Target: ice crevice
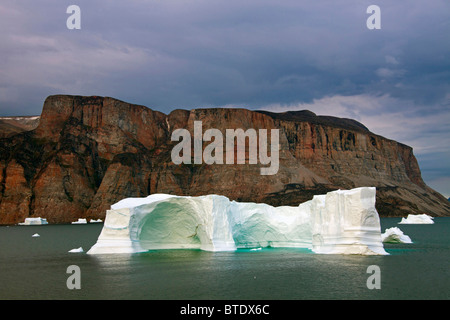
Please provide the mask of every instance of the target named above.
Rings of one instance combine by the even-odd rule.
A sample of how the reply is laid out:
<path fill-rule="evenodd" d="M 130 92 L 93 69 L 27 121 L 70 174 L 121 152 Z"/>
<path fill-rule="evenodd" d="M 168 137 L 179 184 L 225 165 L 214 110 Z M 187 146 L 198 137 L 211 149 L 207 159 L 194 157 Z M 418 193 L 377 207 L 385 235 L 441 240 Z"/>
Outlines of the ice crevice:
<path fill-rule="evenodd" d="M 284 247 L 307 248 L 316 253 L 325 254 L 343 254 L 384 255 L 388 254 L 383 247 L 379 217 L 375 207 L 376 187 L 362 187 L 349 190 L 336 190 L 323 195 L 317 195 L 311 200 L 296 206 L 283 206 L 275 207 L 262 203 L 230 201 L 227 197 L 219 195 L 189 196 L 180 196 L 164 194 L 153 194 L 144 198 L 126 198 L 112 205 L 107 211 L 104 226 L 95 245 L 89 250 L 87 254 L 124 253 L 131 253 L 162 249 L 199 249 L 209 251 L 232 251 L 242 248 Z"/>

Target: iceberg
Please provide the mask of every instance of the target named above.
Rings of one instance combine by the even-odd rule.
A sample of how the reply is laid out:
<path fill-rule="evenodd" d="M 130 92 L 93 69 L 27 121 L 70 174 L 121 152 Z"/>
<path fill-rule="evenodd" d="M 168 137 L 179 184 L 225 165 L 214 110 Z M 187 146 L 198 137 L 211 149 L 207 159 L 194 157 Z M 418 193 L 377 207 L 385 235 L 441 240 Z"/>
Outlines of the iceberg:
<path fill-rule="evenodd" d="M 199 249 L 209 251 L 232 251 L 242 248 L 284 247 L 307 248 L 316 253 L 327 254 L 346 254 L 383 255 L 387 254 L 383 247 L 379 217 L 375 207 L 376 188 L 372 187 L 363 187 L 350 190 L 336 190 L 323 195 L 314 196 L 312 200 L 303 203 L 298 206 L 283 206 L 275 207 L 262 203 L 242 202 L 230 201 L 227 197 L 219 195 L 189 196 L 180 196 L 164 194 L 153 194 L 143 198 L 126 198 L 112 205 L 106 214 L 104 225 L 96 243 L 89 249 L 88 254 L 133 253 L 162 249 Z"/>
<path fill-rule="evenodd" d="M 303 203 L 299 207 L 306 207 L 305 210 L 309 212 L 311 219 L 312 241 L 312 249 L 315 253 L 330 254 L 388 255 L 384 248 L 381 239 L 381 229 L 379 216 L 375 207 L 376 195 L 376 187 L 364 187 L 353 189 L 346 191 L 339 190 L 330 192 L 325 195 L 317 195 L 310 201 Z"/>
<path fill-rule="evenodd" d="M 83 248 L 81 247 L 77 248 L 75 248 L 68 251 L 70 253 L 80 253 L 84 252 Z"/>
<path fill-rule="evenodd" d="M 19 225 L 44 225 L 48 224 L 47 220 L 44 218 L 36 217 L 38 218 L 26 218 L 24 222 L 23 223 L 19 223 Z"/>
<path fill-rule="evenodd" d="M 403 233 L 400 229 L 396 227 L 391 227 L 393 228 L 386 229 L 384 233 L 381 235 L 383 243 L 412 243 L 412 242 L 411 238 Z"/>
<path fill-rule="evenodd" d="M 41 236 L 37 233 L 36 233 L 31 236 L 33 237 L 39 237 Z"/>
<path fill-rule="evenodd" d="M 79 218 L 78 220 L 71 223 L 72 224 L 87 224 L 87 220 L 85 219 Z"/>
<path fill-rule="evenodd" d="M 408 218 L 402 218 L 402 220 L 398 223 L 401 224 L 434 224 L 433 217 L 430 216 L 426 214 L 418 214 L 416 215 L 410 214 L 406 217 Z"/>
<path fill-rule="evenodd" d="M 92 219 L 88 222 L 91 223 L 101 223 L 104 222 L 100 219 Z"/>

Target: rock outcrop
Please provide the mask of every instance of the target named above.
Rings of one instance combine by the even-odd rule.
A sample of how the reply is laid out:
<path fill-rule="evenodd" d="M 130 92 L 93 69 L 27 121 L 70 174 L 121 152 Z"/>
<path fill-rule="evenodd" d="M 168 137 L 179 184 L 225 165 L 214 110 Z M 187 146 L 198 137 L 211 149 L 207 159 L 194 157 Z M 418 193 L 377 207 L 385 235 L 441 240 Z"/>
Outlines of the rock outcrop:
<path fill-rule="evenodd" d="M 108 97 L 55 95 L 47 98 L 37 128 L 0 139 L 0 224 L 15 224 L 29 217 L 44 217 L 51 223 L 66 223 L 82 218 L 103 219 L 111 205 L 126 197 L 140 197 L 155 193 L 197 196 L 214 193 L 239 201 L 265 202 L 271 205 L 295 205 L 311 199 L 313 195 L 340 189 L 350 189 L 363 186 L 375 186 L 377 190 L 377 210 L 381 216 L 405 216 L 409 214 L 426 213 L 433 216 L 450 216 L 450 204 L 446 199 L 423 182 L 417 161 L 410 147 L 374 134 L 355 120 L 318 116 L 308 111 L 290 112 L 281 114 L 250 110 L 213 108 L 209 109 L 176 110 L 167 115 L 143 106 L 131 104 Z M 178 142 L 171 141 L 172 131 L 183 127 L 193 133 L 193 122 L 202 120 L 203 129 L 216 128 L 223 132 L 227 129 L 280 129 L 279 171 L 274 175 L 260 175 L 261 164 L 174 164 L 171 159 L 171 150 Z"/>

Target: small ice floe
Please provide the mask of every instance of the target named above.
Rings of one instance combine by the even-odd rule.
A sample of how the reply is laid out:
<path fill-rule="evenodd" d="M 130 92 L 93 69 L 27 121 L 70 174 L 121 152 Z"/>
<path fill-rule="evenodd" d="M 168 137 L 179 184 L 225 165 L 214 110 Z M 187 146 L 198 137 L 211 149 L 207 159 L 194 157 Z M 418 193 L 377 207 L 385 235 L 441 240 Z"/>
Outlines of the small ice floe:
<path fill-rule="evenodd" d="M 31 236 L 33 237 L 39 237 L 41 236 L 37 233 L 36 233 Z"/>
<path fill-rule="evenodd" d="M 249 250 L 251 251 L 257 251 L 262 250 L 261 246 L 260 248 L 255 248 Z"/>
<path fill-rule="evenodd" d="M 81 247 L 77 248 L 67 251 L 70 253 L 80 253 L 84 252 L 83 248 Z"/>
<path fill-rule="evenodd" d="M 23 223 L 19 223 L 19 225 L 44 225 L 48 224 L 47 220 L 44 218 L 36 217 L 38 218 L 26 218 L 24 222 Z"/>
<path fill-rule="evenodd" d="M 87 224 L 87 220 L 86 219 L 82 219 L 80 218 L 76 221 L 71 223 L 74 224 Z"/>
<path fill-rule="evenodd" d="M 92 219 L 88 222 L 93 223 L 99 223 L 104 222 L 100 219 L 95 220 L 97 219 Z"/>
<path fill-rule="evenodd" d="M 434 218 L 426 214 L 418 214 L 416 215 L 410 214 L 406 217 L 408 218 L 402 218 L 402 220 L 398 223 L 401 224 L 433 224 L 434 222 L 433 220 Z"/>
<path fill-rule="evenodd" d="M 392 228 L 387 229 L 384 231 L 386 232 L 381 235 L 383 244 L 384 243 L 412 243 L 411 238 L 403 233 L 400 229 L 396 227 L 392 227 Z"/>

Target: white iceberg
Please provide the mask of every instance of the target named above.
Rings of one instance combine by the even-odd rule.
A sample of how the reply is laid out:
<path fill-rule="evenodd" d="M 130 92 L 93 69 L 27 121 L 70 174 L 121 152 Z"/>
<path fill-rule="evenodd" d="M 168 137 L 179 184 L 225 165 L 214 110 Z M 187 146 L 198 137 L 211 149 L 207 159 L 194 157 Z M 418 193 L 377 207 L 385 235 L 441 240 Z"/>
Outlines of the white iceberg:
<path fill-rule="evenodd" d="M 92 219 L 88 222 L 91 223 L 99 223 L 104 222 L 100 219 Z"/>
<path fill-rule="evenodd" d="M 19 225 L 44 225 L 48 224 L 47 220 L 44 218 L 36 217 L 38 218 L 26 218 L 24 222 L 23 223 L 19 223 Z"/>
<path fill-rule="evenodd" d="M 37 233 L 36 233 L 31 236 L 33 237 L 39 237 L 41 236 Z"/>
<path fill-rule="evenodd" d="M 84 252 L 83 248 L 81 247 L 73 249 L 72 249 L 67 252 L 71 253 L 80 253 Z"/>
<path fill-rule="evenodd" d="M 400 229 L 396 227 L 392 227 L 392 228 L 387 229 L 384 231 L 386 232 L 381 235 L 383 243 L 412 243 L 412 242 L 411 238 L 403 233 Z"/>
<path fill-rule="evenodd" d="M 195 197 L 154 194 L 144 198 L 127 198 L 111 206 L 111 210 L 107 210 L 104 226 L 95 245 L 89 250 L 87 254 L 120 253 L 132 253 L 158 249 L 171 249 L 188 248 L 212 251 L 231 251 L 241 248 L 288 247 L 308 248 L 317 253 L 338 254 L 387 254 L 382 245 L 379 216 L 375 208 L 375 197 L 376 189 L 372 186 L 345 191 L 337 190 L 324 195 L 316 196 L 311 200 L 296 206 L 286 206 L 274 207 L 261 203 L 245 203 L 230 201 L 227 197 L 216 195 L 208 195 Z"/>
<path fill-rule="evenodd" d="M 71 223 L 72 224 L 87 224 L 87 220 L 85 219 L 80 218 L 76 221 Z"/>
<path fill-rule="evenodd" d="M 402 218 L 402 220 L 398 223 L 401 224 L 434 224 L 433 218 L 434 220 L 434 218 L 426 214 L 421 214 L 413 215 L 415 214 L 410 214 L 406 217 L 408 218 Z"/>

